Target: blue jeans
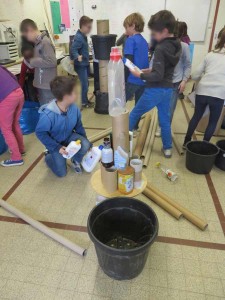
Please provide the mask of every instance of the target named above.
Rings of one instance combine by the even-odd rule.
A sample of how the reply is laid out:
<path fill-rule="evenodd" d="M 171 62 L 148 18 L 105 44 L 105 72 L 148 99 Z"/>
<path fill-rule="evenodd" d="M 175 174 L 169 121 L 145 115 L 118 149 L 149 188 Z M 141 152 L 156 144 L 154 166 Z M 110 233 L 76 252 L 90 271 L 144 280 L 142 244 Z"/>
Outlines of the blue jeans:
<path fill-rule="evenodd" d="M 129 130 L 133 130 L 141 117 L 141 116 L 155 107 L 157 107 L 158 111 L 159 120 L 159 124 L 161 128 L 162 139 L 163 145 L 163 149 L 172 149 L 172 140 L 170 120 L 170 103 L 172 92 L 172 88 L 145 88 L 144 92 L 137 104 L 134 108 L 130 114 L 129 122 Z"/>
<path fill-rule="evenodd" d="M 173 84 L 173 90 L 170 103 L 170 119 L 172 124 L 172 121 L 175 109 L 176 109 L 177 102 L 179 95 L 179 88 L 178 90 L 180 83 L 181 82 L 177 82 Z"/>
<path fill-rule="evenodd" d="M 130 99 L 132 98 L 134 94 L 135 96 L 135 106 L 142 95 L 144 91 L 145 87 L 143 84 L 143 86 L 134 84 L 132 83 L 127 82 L 126 85 L 126 101 L 132 100 Z"/>
<path fill-rule="evenodd" d="M 53 152 L 51 152 L 45 156 L 45 161 L 47 165 L 52 171 L 55 175 L 59 177 L 63 177 L 66 176 L 67 172 L 67 166 L 66 159 L 57 151 Z M 62 144 L 66 146 L 72 141 L 81 140 L 81 149 L 72 157 L 71 161 L 81 163 L 82 160 L 84 156 L 90 148 L 92 145 L 86 138 L 76 133 L 72 133 L 72 135 Z"/>
<path fill-rule="evenodd" d="M 186 135 L 184 143 L 185 144 L 190 141 L 195 130 L 204 113 L 207 106 L 209 106 L 209 108 L 210 112 L 208 125 L 205 131 L 204 138 L 205 141 L 210 141 L 211 138 L 214 133 L 215 130 L 224 105 L 224 100 L 219 98 L 209 96 L 201 95 L 196 95 L 195 109 L 194 114 L 191 120 L 190 121 Z"/>
<path fill-rule="evenodd" d="M 81 83 L 81 93 L 82 105 L 84 105 L 88 103 L 88 88 L 89 84 L 88 79 L 89 70 L 89 66 L 76 66 L 75 64 L 74 68 L 76 72 L 78 75 L 79 79 Z"/>

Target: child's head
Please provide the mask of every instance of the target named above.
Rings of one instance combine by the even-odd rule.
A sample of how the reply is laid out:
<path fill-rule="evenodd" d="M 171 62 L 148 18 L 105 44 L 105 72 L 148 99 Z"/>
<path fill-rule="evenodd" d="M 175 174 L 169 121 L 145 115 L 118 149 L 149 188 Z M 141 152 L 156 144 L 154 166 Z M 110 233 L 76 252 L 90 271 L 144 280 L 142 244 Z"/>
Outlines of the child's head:
<path fill-rule="evenodd" d="M 80 29 L 84 34 L 88 34 L 90 33 L 92 29 L 93 19 L 92 19 L 87 16 L 82 16 L 79 21 L 79 25 Z"/>
<path fill-rule="evenodd" d="M 177 37 L 180 39 L 185 36 L 187 36 L 187 32 L 188 28 L 186 22 L 181 22 L 180 20 L 177 24 Z"/>
<path fill-rule="evenodd" d="M 158 42 L 168 37 L 169 37 L 173 36 L 176 24 L 176 21 L 174 16 L 170 11 L 166 10 L 162 10 L 156 13 L 157 14 L 152 15 L 148 23 L 148 26 L 151 31 L 151 34 L 154 39 Z"/>
<path fill-rule="evenodd" d="M 33 20 L 29 19 L 25 19 L 21 22 L 20 27 L 20 31 L 22 35 L 23 36 L 30 42 L 35 42 L 37 37 L 39 33 L 37 25 Z"/>
<path fill-rule="evenodd" d="M 24 42 L 22 45 L 21 49 L 21 53 L 24 58 L 24 59 L 29 61 L 34 55 L 34 48 L 33 44 L 28 42 Z"/>
<path fill-rule="evenodd" d="M 77 100 L 76 85 L 76 81 L 74 77 L 58 76 L 57 76 L 51 81 L 50 86 L 52 93 L 59 102 L 63 102 L 68 106 L 75 102 Z"/>
<path fill-rule="evenodd" d="M 225 27 L 223 27 L 220 31 L 218 35 L 218 39 L 216 44 L 215 46 L 215 50 L 219 50 L 219 51 L 223 49 L 224 47 L 225 49 Z"/>
<path fill-rule="evenodd" d="M 123 25 L 126 31 L 126 34 L 130 36 L 136 33 L 140 33 L 143 32 L 144 26 L 145 25 L 143 16 L 141 14 L 137 13 L 133 13 L 126 17 L 123 23 Z"/>

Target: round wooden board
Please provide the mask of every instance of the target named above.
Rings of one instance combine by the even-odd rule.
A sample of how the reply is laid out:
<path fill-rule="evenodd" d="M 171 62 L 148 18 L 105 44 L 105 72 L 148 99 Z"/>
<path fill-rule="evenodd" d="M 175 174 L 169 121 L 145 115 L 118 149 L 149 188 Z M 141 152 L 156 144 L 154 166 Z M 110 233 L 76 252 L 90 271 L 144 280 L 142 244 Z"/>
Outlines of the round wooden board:
<path fill-rule="evenodd" d="M 121 193 L 117 190 L 116 192 L 112 193 L 108 193 L 105 189 L 102 183 L 101 178 L 101 170 L 99 169 L 92 175 L 91 182 L 93 188 L 97 193 L 98 194 L 107 198 L 118 197 L 134 197 L 143 192 L 143 191 L 146 187 L 147 183 L 147 179 L 144 173 L 142 173 L 142 181 L 143 181 L 142 185 L 140 189 L 134 189 L 131 194 L 126 195 Z"/>

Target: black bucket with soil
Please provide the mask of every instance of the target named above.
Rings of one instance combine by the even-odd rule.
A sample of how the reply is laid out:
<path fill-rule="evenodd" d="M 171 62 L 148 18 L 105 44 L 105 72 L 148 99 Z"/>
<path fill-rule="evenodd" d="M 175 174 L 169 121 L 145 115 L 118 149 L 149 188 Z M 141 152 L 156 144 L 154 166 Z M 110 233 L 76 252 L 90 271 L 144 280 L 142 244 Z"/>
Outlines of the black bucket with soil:
<path fill-rule="evenodd" d="M 110 58 L 111 47 L 115 46 L 117 34 L 109 34 L 107 35 L 92 35 L 91 37 L 93 45 L 95 56 L 96 59 L 101 60 L 109 60 Z"/>
<path fill-rule="evenodd" d="M 225 171 L 225 140 L 221 140 L 216 143 L 216 144 L 219 149 L 219 153 L 216 158 L 215 163 L 216 167 L 217 167 L 222 170 Z"/>
<path fill-rule="evenodd" d="M 187 151 L 186 156 L 186 168 L 190 171 L 197 174 L 209 174 L 212 169 L 215 162 L 216 156 L 218 155 L 219 151 L 218 147 L 215 145 L 206 141 L 190 141 L 186 146 Z"/>
<path fill-rule="evenodd" d="M 102 202 L 91 211 L 88 220 L 88 233 L 93 243 L 94 243 L 99 263 L 103 271 L 111 278 L 119 280 L 126 280 L 134 278 L 140 274 L 143 269 L 147 259 L 149 248 L 155 240 L 158 234 L 158 220 L 156 215 L 152 209 L 149 206 L 142 202 L 133 198 L 114 198 L 108 199 Z"/>

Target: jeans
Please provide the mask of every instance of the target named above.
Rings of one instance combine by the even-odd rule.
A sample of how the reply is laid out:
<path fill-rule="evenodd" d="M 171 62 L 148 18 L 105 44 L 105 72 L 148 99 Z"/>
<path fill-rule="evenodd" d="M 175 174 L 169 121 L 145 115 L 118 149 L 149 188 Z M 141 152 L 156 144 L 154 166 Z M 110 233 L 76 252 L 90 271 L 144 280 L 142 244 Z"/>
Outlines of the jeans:
<path fill-rule="evenodd" d="M 170 120 L 170 103 L 172 92 L 172 88 L 145 88 L 144 92 L 137 104 L 134 108 L 130 114 L 129 125 L 129 130 L 133 130 L 135 127 L 141 116 L 155 107 L 157 107 L 158 111 L 159 120 L 159 124 L 161 128 L 162 139 L 163 145 L 163 149 L 172 149 L 172 140 Z"/>
<path fill-rule="evenodd" d="M 24 102 L 24 95 L 22 89 L 18 88 L 10 93 L 7 97 L 0 102 L 0 128 L 3 135 L 6 143 L 11 151 L 11 160 L 21 160 L 22 158 L 21 154 L 24 150 L 23 136 L 20 128 L 19 121 L 20 116 Z"/>
<path fill-rule="evenodd" d="M 89 84 L 88 79 L 89 70 L 89 66 L 76 66 L 75 64 L 74 68 L 76 72 L 78 75 L 79 79 L 81 83 L 81 93 L 82 105 L 84 105 L 88 104 L 88 88 Z"/>
<path fill-rule="evenodd" d="M 48 103 L 55 98 L 50 89 L 42 89 L 38 88 L 37 91 L 38 89 L 38 97 L 40 105 L 43 105 Z"/>
<path fill-rule="evenodd" d="M 145 87 L 143 84 L 143 86 L 134 84 L 132 83 L 127 82 L 126 85 L 126 101 L 132 100 L 130 99 L 132 98 L 134 94 L 135 96 L 135 106 L 142 95 L 144 91 Z"/>
<path fill-rule="evenodd" d="M 173 84 L 173 90 L 170 103 L 170 119 L 172 124 L 172 121 L 175 109 L 176 109 L 177 102 L 179 95 L 179 88 L 178 90 L 180 83 L 181 82 L 177 82 Z"/>
<path fill-rule="evenodd" d="M 57 151 L 53 152 L 51 152 L 45 156 L 45 161 L 47 165 L 52 171 L 55 175 L 59 177 L 63 177 L 66 176 L 67 172 L 67 166 L 66 159 Z M 63 143 L 66 147 L 71 141 L 81 140 L 81 149 L 72 157 L 71 161 L 81 163 L 82 160 L 84 156 L 90 148 L 92 145 L 86 138 L 76 133 L 72 133 L 72 135 Z"/>
<path fill-rule="evenodd" d="M 185 144 L 190 141 L 195 130 L 204 113 L 207 106 L 209 106 L 210 113 L 208 126 L 207 127 L 205 131 L 204 138 L 205 141 L 210 141 L 211 138 L 214 133 L 215 130 L 224 105 L 224 100 L 219 98 L 208 96 L 200 95 L 196 95 L 195 109 L 194 114 L 189 124 L 185 139 Z"/>

